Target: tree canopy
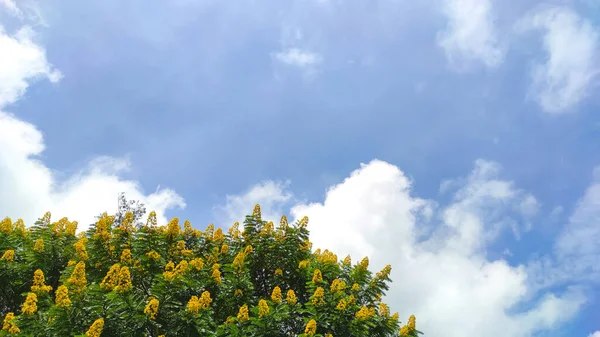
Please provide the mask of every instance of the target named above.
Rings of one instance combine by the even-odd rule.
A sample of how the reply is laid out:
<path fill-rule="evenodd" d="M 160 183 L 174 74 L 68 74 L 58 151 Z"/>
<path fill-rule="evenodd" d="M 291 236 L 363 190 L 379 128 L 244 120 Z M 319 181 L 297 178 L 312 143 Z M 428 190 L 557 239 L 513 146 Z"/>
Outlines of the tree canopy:
<path fill-rule="evenodd" d="M 262 219 L 260 207 L 256 205 L 251 215 L 246 216 L 242 229 L 237 222 L 226 232 L 210 224 L 204 231 L 193 228 L 189 221 L 185 221 L 182 229 L 177 217 L 159 227 L 155 212 L 150 212 L 145 222 L 139 218 L 146 212 L 142 205 L 134 209 L 129 203 L 115 215 L 102 214 L 87 231 L 77 233 L 77 222 L 63 218 L 54 222 L 48 212 L 31 227 L 26 227 L 22 220 L 3 219 L 0 223 L 0 316 L 4 318 L 0 336 L 266 336 L 317 336 L 321 337 L 344 336 L 418 336 L 413 315 L 402 327 L 397 313 L 393 314 L 381 298 L 389 288 L 391 267 L 387 266 L 375 274 L 368 270 L 369 262 L 367 256 L 354 265 L 349 256 L 341 260 L 331 251 L 312 250 L 306 217 L 290 225 L 284 215 L 277 226 Z"/>

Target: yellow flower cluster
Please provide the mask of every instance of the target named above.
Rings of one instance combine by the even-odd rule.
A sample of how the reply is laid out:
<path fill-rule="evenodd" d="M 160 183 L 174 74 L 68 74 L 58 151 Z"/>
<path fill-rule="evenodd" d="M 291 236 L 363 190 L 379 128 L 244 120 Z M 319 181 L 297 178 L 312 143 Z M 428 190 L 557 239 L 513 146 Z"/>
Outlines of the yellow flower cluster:
<path fill-rule="evenodd" d="M 375 278 L 381 280 L 385 279 L 385 278 L 389 277 L 389 276 L 391 272 L 391 265 L 387 264 L 386 267 L 379 272 L 377 272 Z"/>
<path fill-rule="evenodd" d="M 134 223 L 134 216 L 132 212 L 126 212 L 126 213 L 121 224 L 118 228 L 119 230 L 123 231 L 127 235 L 131 234 L 134 230 L 133 221 Z"/>
<path fill-rule="evenodd" d="M 361 269 L 366 270 L 367 270 L 367 269 L 369 265 L 369 261 L 368 257 L 366 257 L 362 259 L 359 265 Z"/>
<path fill-rule="evenodd" d="M 37 295 L 34 293 L 28 293 L 28 294 L 25 301 L 22 306 L 21 310 L 23 314 L 30 315 L 34 314 L 37 310 L 37 301 L 38 303 Z"/>
<path fill-rule="evenodd" d="M 43 294 L 48 293 L 51 289 L 52 291 L 52 287 L 48 285 L 45 285 L 45 279 L 43 271 L 41 269 L 37 269 L 34 273 L 33 284 L 31 287 L 31 291 L 37 294 Z"/>
<path fill-rule="evenodd" d="M 68 307 L 72 304 L 68 295 L 68 289 L 66 286 L 62 285 L 57 288 L 56 294 L 56 298 L 55 300 L 56 306 L 61 307 Z"/>
<path fill-rule="evenodd" d="M 6 331 L 10 334 L 16 334 L 20 333 L 20 330 L 14 322 L 15 317 L 13 312 L 9 312 L 5 317 L 3 322 L 2 331 Z"/>
<path fill-rule="evenodd" d="M 283 273 L 282 269 L 278 268 L 277 268 L 274 273 L 274 275 L 282 276 L 283 274 Z"/>
<path fill-rule="evenodd" d="M 330 287 L 331 292 L 335 294 L 338 294 L 345 291 L 347 287 L 345 281 L 338 279 L 334 279 Z"/>
<path fill-rule="evenodd" d="M 120 268 L 119 275 L 117 288 L 116 286 L 114 290 L 118 290 L 120 293 L 124 293 L 132 289 L 131 277 L 129 269 L 127 266 L 124 266 Z"/>
<path fill-rule="evenodd" d="M 379 306 L 379 314 L 382 316 L 386 317 L 390 315 L 389 305 L 388 307 L 388 305 L 384 303 L 380 303 Z"/>
<path fill-rule="evenodd" d="M 356 292 L 360 290 L 360 286 L 356 283 L 354 283 L 351 289 L 352 291 Z"/>
<path fill-rule="evenodd" d="M 286 302 L 289 304 L 296 304 L 297 300 L 296 296 L 294 291 L 290 289 L 290 290 L 287 291 L 286 298 Z"/>
<path fill-rule="evenodd" d="M 45 248 L 44 241 L 43 239 L 37 239 L 34 243 L 34 251 L 37 252 L 44 252 Z"/>
<path fill-rule="evenodd" d="M 397 321 L 398 321 L 399 317 L 399 315 L 397 311 L 396 313 L 394 313 L 391 317 L 392 320 Z"/>
<path fill-rule="evenodd" d="M 416 329 L 416 317 L 413 315 L 412 314 L 409 318 L 407 326 L 412 329 Z"/>
<path fill-rule="evenodd" d="M 73 237 L 76 233 L 78 225 L 78 223 L 77 221 L 73 221 L 71 222 L 70 222 L 66 225 L 65 232 L 68 235 L 73 235 Z"/>
<path fill-rule="evenodd" d="M 120 262 L 125 264 L 127 263 L 131 263 L 132 258 L 132 254 L 130 249 L 124 249 L 121 254 L 120 258 Z"/>
<path fill-rule="evenodd" d="M 300 244 L 300 249 L 306 251 L 310 251 L 312 248 L 313 244 L 307 239 L 306 238 L 301 246 Z"/>
<path fill-rule="evenodd" d="M 243 294 L 242 290 L 240 289 L 236 289 L 234 292 L 234 296 L 239 296 Z"/>
<path fill-rule="evenodd" d="M 346 309 L 348 303 L 347 302 L 345 299 L 340 299 L 336 307 L 336 309 L 342 311 Z"/>
<path fill-rule="evenodd" d="M 246 321 L 249 319 L 248 306 L 246 305 L 242 305 L 244 306 L 241 306 L 237 315 L 238 320 L 242 321 Z"/>
<path fill-rule="evenodd" d="M 303 228 L 307 227 L 309 220 L 307 216 L 305 216 L 299 221 L 298 226 L 299 228 Z"/>
<path fill-rule="evenodd" d="M 86 287 L 87 281 L 85 273 L 85 263 L 81 260 L 74 268 L 73 272 L 67 280 L 67 284 L 73 287 L 73 291 L 77 293 L 81 292 Z"/>
<path fill-rule="evenodd" d="M 373 307 L 369 308 L 366 306 L 362 306 L 360 310 L 355 314 L 356 318 L 360 320 L 364 320 L 369 318 L 375 315 L 375 308 Z"/>
<path fill-rule="evenodd" d="M 269 236 L 273 234 L 274 230 L 274 226 L 273 222 L 269 222 L 265 224 L 260 232 L 260 235 L 263 236 Z"/>
<path fill-rule="evenodd" d="M 188 238 L 193 237 L 194 235 L 194 230 L 189 220 L 185 220 L 184 223 L 184 235 Z"/>
<path fill-rule="evenodd" d="M 191 260 L 189 264 L 190 266 L 198 271 L 202 269 L 204 266 L 204 262 L 202 258 L 195 258 Z"/>
<path fill-rule="evenodd" d="M 86 241 L 87 243 L 87 238 L 81 238 L 74 244 L 73 245 L 76 251 L 77 258 L 82 261 L 87 261 L 88 259 L 88 254 L 85 245 Z"/>
<path fill-rule="evenodd" d="M 280 219 L 280 227 L 285 230 L 287 230 L 289 226 L 288 220 L 286 215 L 282 215 Z"/>
<path fill-rule="evenodd" d="M 88 330 L 86 331 L 85 335 L 88 337 L 100 337 L 103 329 L 104 327 L 104 319 L 102 318 L 98 318 L 100 319 L 95 320 Z"/>
<path fill-rule="evenodd" d="M 179 220 L 176 216 L 174 218 L 170 220 L 167 226 L 166 236 L 170 238 L 174 238 L 180 234 L 181 230 L 179 224 Z"/>
<path fill-rule="evenodd" d="M 15 231 L 19 232 L 23 235 L 25 235 L 27 234 L 27 230 L 25 227 L 24 221 L 21 219 L 19 219 L 13 224 L 14 226 Z"/>
<path fill-rule="evenodd" d="M 150 317 L 149 318 L 153 320 L 155 319 L 158 312 L 159 303 L 158 299 L 154 298 L 155 297 L 150 297 L 148 302 L 144 310 L 144 314 L 145 314 Z"/>
<path fill-rule="evenodd" d="M 221 247 L 221 254 L 227 254 L 229 250 L 229 246 L 227 244 L 223 244 Z"/>
<path fill-rule="evenodd" d="M 173 262 L 169 262 L 166 266 L 163 275 L 164 278 L 171 282 L 177 277 L 183 276 L 187 270 L 188 266 L 188 262 L 184 260 L 183 260 L 175 267 Z"/>
<path fill-rule="evenodd" d="M 311 319 L 307 324 L 304 331 L 304 334 L 308 336 L 313 336 L 316 334 L 317 328 L 317 324 L 315 320 L 313 319 Z"/>
<path fill-rule="evenodd" d="M 248 255 L 254 251 L 253 247 L 250 245 L 249 245 L 245 247 L 244 252 L 245 255 Z"/>
<path fill-rule="evenodd" d="M 252 216 L 256 219 L 260 221 L 261 219 L 262 221 L 261 209 L 259 204 L 256 204 L 253 209 L 253 211 Z"/>
<path fill-rule="evenodd" d="M 244 252 L 239 252 L 236 256 L 233 261 L 234 268 L 239 271 L 241 271 L 242 270 L 244 266 L 245 254 Z"/>
<path fill-rule="evenodd" d="M 109 270 L 100 285 L 101 288 L 105 290 L 111 291 L 117 286 L 119 278 L 120 266 L 119 264 L 114 264 Z"/>
<path fill-rule="evenodd" d="M 10 250 L 6 250 L 0 259 L 3 260 L 11 262 L 14 261 L 15 253 L 15 252 L 16 251 L 8 249 Z"/>
<path fill-rule="evenodd" d="M 199 300 L 197 296 L 192 296 L 187 305 L 187 311 L 196 314 L 198 314 L 200 306 Z"/>
<path fill-rule="evenodd" d="M 106 212 L 102 214 L 102 215 L 98 220 L 97 224 L 96 222 L 96 227 L 94 237 L 106 242 L 106 241 L 112 237 L 111 233 L 109 231 L 114 221 L 114 216 L 109 216 Z"/>
<path fill-rule="evenodd" d="M 321 287 L 317 287 L 313 295 L 312 302 L 312 303 L 316 305 L 320 305 L 324 303 L 324 289 Z"/>
<path fill-rule="evenodd" d="M 151 211 L 148 216 L 147 220 L 146 225 L 145 224 L 146 229 L 150 229 L 152 230 L 156 229 L 157 225 L 157 218 L 156 213 L 155 211 Z"/>
<path fill-rule="evenodd" d="M 220 265 L 216 263 L 212 266 L 212 273 L 211 277 L 213 280 L 219 284 L 221 284 L 222 281 L 221 276 L 221 272 L 219 271 Z"/>
<path fill-rule="evenodd" d="M 219 228 L 214 232 L 212 240 L 213 239 L 216 242 L 222 242 L 225 238 L 225 236 L 221 228 Z"/>
<path fill-rule="evenodd" d="M 240 236 L 239 223 L 240 222 L 235 222 L 232 226 L 228 231 L 230 237 L 235 240 L 238 240 Z"/>
<path fill-rule="evenodd" d="M 160 254 L 153 250 L 147 253 L 146 254 L 147 257 L 154 260 L 158 260 L 160 258 Z"/>
<path fill-rule="evenodd" d="M 57 222 L 53 224 L 52 223 L 51 229 L 53 232 L 55 236 L 59 236 L 63 231 L 67 225 L 68 224 L 69 224 L 68 218 L 64 217 Z"/>
<path fill-rule="evenodd" d="M 208 309 L 208 308 L 213 301 L 210 296 L 210 292 L 208 291 L 204 291 L 199 299 L 200 309 Z"/>
<path fill-rule="evenodd" d="M 315 269 L 317 270 L 314 270 L 312 281 L 314 283 L 322 282 L 323 280 L 321 271 L 319 269 Z"/>
<path fill-rule="evenodd" d="M 50 212 L 46 212 L 42 218 L 40 219 L 40 223 L 45 226 L 49 226 L 50 224 L 51 214 Z"/>
<path fill-rule="evenodd" d="M 347 303 L 352 305 L 353 304 L 357 303 L 356 302 L 355 296 L 354 295 L 350 295 L 348 298 Z"/>
<path fill-rule="evenodd" d="M 280 287 L 278 286 L 276 286 L 273 290 L 271 296 L 271 298 L 274 302 L 279 303 L 282 301 L 282 292 Z"/>
<path fill-rule="evenodd" d="M 327 263 L 336 264 L 338 263 L 338 259 L 337 255 L 330 251 L 326 249 L 319 257 L 318 260 L 323 263 Z"/>
<path fill-rule="evenodd" d="M 13 229 L 12 220 L 10 219 L 12 218 L 6 217 L 1 221 L 0 222 L 0 231 L 6 234 L 8 234 L 12 233 Z"/>
<path fill-rule="evenodd" d="M 266 301 L 267 300 L 261 299 L 258 304 L 259 313 L 259 317 L 262 317 L 270 313 L 270 309 Z"/>
<path fill-rule="evenodd" d="M 299 269 L 303 269 L 307 267 L 310 261 L 311 260 L 302 260 L 304 261 L 300 261 L 298 267 Z"/>

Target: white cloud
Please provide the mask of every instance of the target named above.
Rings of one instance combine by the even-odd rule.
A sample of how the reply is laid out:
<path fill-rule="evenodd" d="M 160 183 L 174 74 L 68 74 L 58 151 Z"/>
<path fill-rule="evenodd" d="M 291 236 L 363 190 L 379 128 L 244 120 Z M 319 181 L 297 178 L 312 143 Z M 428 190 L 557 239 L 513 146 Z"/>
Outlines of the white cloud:
<path fill-rule="evenodd" d="M 273 54 L 277 60 L 285 64 L 300 67 L 313 67 L 321 63 L 322 59 L 321 55 L 315 53 L 300 49 L 296 48 L 291 48 L 284 51 Z"/>
<path fill-rule="evenodd" d="M 511 266 L 504 260 L 490 260 L 486 254 L 487 247 L 501 230 L 515 223 L 524 223 L 531 215 L 535 198 L 528 193 L 515 187 L 512 182 L 500 179 L 500 167 L 495 163 L 479 160 L 469 177 L 457 180 L 462 182 L 449 205 L 440 208 L 434 201 L 413 197 L 411 182 L 397 166 L 375 160 L 368 164 L 364 164 L 341 183 L 328 188 L 323 203 L 299 203 L 291 208 L 292 216 L 296 219 L 307 214 L 314 248 L 329 248 L 342 257 L 349 253 L 356 260 L 368 255 L 374 270 L 380 269 L 386 264 L 392 264 L 392 287 L 387 297 L 393 309 L 398 310 L 404 319 L 413 312 L 418 318 L 418 328 L 431 337 L 468 335 L 494 337 L 499 336 L 527 337 L 544 330 L 550 330 L 572 317 L 586 300 L 579 288 L 569 288 L 562 293 L 535 293 L 527 281 L 529 271 L 523 266 Z M 276 195 L 286 194 L 281 184 Z M 534 296 L 539 299 L 531 303 L 527 302 Z M 527 309 L 515 310 L 526 303 Z M 458 325 L 461 329 L 447 329 Z"/>
<path fill-rule="evenodd" d="M 3 191 L 0 195 L 0 215 L 16 218 L 22 217 L 29 226 L 46 211 L 51 211 L 56 219 L 65 216 L 80 223 L 79 230 L 84 229 L 94 221 L 94 217 L 103 211 L 116 212 L 118 194 L 124 191 L 129 199 L 136 199 L 146 204 L 148 209 L 155 209 L 163 222 L 165 210 L 174 207 L 184 207 L 185 203 L 182 198 L 170 189 L 161 189 L 146 195 L 136 181 L 120 179 L 119 174 L 131 165 L 124 159 L 105 157 L 98 158 L 90 162 L 88 166 L 64 181 L 58 181 L 56 172 L 52 172 L 41 160 L 40 156 L 45 148 L 42 133 L 32 124 L 21 120 L 9 113 L 0 111 L 0 178 Z M 49 64 L 46 58 L 44 49 L 32 41 L 33 31 L 28 28 L 23 28 L 14 36 L 8 36 L 0 29 L 0 109 L 16 101 L 24 94 L 30 82 L 40 79 L 47 79 L 53 82 L 58 82 L 62 75 Z"/>
<path fill-rule="evenodd" d="M 590 22 L 581 18 L 572 10 L 566 7 L 552 7 L 541 9 L 521 21 L 517 27 L 521 30 L 527 31 L 532 29 L 544 31 L 543 40 L 544 49 L 547 54 L 543 62 L 535 64 L 532 70 L 532 83 L 531 92 L 545 111 L 556 114 L 570 111 L 589 94 L 593 79 L 599 74 L 599 68 L 598 61 L 600 57 L 599 48 L 599 31 L 592 26 Z"/>
<path fill-rule="evenodd" d="M 600 331 L 597 331 L 593 333 L 589 335 L 587 336 L 589 337 L 600 337 Z"/>
<path fill-rule="evenodd" d="M 504 56 L 504 51 L 499 41 L 494 23 L 493 5 L 491 0 L 444 0 L 443 11 L 448 20 L 448 24 L 446 30 L 438 34 L 438 45 L 443 48 L 450 63 L 454 67 L 459 68 L 467 68 L 474 60 L 482 63 L 489 68 L 495 67 L 502 63 Z"/>
<path fill-rule="evenodd" d="M 17 17 L 21 17 L 22 13 L 13 0 L 0 0 L 0 7 L 4 6 L 7 11 L 12 15 Z"/>

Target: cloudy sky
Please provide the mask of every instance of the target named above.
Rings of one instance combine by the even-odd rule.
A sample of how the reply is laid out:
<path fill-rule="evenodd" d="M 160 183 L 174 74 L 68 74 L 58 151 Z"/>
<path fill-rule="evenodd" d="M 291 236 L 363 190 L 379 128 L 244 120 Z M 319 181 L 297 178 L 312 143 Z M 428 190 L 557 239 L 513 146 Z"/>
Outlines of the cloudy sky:
<path fill-rule="evenodd" d="M 309 215 L 314 246 L 332 249 L 340 256 L 370 257 L 375 270 L 391 262 L 393 285 L 386 299 L 404 320 L 413 312 L 427 337 L 461 337 L 600 336 L 600 131 L 598 87 L 600 83 L 600 3 L 596 0 L 505 1 L 491 0 L 295 0 L 69 1 L 0 0 L 0 216 L 23 217 L 30 224 L 49 209 L 57 219 L 65 215 L 87 225 L 100 211 L 115 211 L 119 191 L 146 204 L 164 219 L 179 216 L 204 229 L 210 222 L 226 227 L 250 212 L 256 202 L 276 221 L 283 212 L 294 218 Z"/>

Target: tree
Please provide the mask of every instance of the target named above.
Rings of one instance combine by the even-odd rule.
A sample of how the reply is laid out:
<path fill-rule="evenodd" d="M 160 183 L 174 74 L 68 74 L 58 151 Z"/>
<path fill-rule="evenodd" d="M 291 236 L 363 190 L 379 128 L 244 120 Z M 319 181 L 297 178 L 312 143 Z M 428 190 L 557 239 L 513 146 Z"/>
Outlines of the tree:
<path fill-rule="evenodd" d="M 242 229 L 237 222 L 225 233 L 211 224 L 203 231 L 193 228 L 189 221 L 185 221 L 182 229 L 176 217 L 166 225 L 158 226 L 155 212 L 150 213 L 145 223 L 137 223 L 145 210 L 143 204 L 127 202 L 122 195 L 118 215 L 102 214 L 87 232 L 76 233 L 77 223 L 64 218 L 53 223 L 48 212 L 30 228 L 25 227 L 22 220 L 13 222 L 7 217 L 0 224 L 0 314 L 4 319 L 0 336 L 190 336 L 356 336 L 418 336 L 413 315 L 401 330 L 397 314 L 390 314 L 389 307 L 380 300 L 388 289 L 390 266 L 374 274 L 368 270 L 368 257 L 353 265 L 349 256 L 339 262 L 334 252 L 318 250 L 312 251 L 306 217 L 291 225 L 284 215 L 277 226 L 262 219 L 260 207 L 256 205 L 251 216 L 246 216 Z"/>

